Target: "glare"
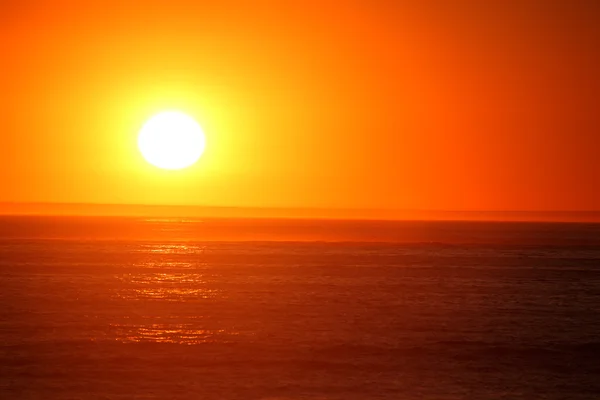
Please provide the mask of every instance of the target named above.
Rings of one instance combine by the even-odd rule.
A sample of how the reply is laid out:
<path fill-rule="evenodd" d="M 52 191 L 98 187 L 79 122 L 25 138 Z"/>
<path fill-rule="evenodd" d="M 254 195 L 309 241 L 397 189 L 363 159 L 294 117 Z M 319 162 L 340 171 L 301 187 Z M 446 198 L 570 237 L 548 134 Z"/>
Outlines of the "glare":
<path fill-rule="evenodd" d="M 150 164 L 163 169 L 176 170 L 188 167 L 194 164 L 198 161 L 205 149 L 205 138 L 202 128 L 193 118 L 181 112 L 175 111 L 166 111 L 158 114 L 149 119 L 140 130 L 138 138 L 138 146 L 143 156 Z"/>

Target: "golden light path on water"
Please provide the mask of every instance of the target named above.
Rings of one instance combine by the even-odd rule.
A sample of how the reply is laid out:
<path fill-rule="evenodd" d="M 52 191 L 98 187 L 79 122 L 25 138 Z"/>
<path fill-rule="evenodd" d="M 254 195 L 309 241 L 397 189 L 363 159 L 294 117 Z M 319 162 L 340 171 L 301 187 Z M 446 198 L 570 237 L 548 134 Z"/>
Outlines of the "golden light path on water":
<path fill-rule="evenodd" d="M 125 343 L 142 343 L 146 342 L 163 343 L 184 344 L 189 345 L 216 342 L 222 343 L 227 342 L 227 337 L 238 334 L 227 331 L 223 329 L 217 330 L 193 329 L 190 325 L 184 324 L 159 324 L 139 325 L 117 324 L 110 324 L 114 328 L 117 334 L 117 341 Z"/>
<path fill-rule="evenodd" d="M 213 342 L 226 343 L 231 336 L 240 335 L 234 329 L 215 326 L 197 311 L 207 309 L 213 310 L 218 307 L 217 302 L 225 300 L 227 296 L 223 289 L 216 287 L 217 274 L 207 271 L 207 265 L 200 260 L 193 262 L 185 260 L 202 254 L 205 249 L 201 246 L 190 246 L 183 244 L 143 244 L 137 252 L 148 258 L 135 263 L 128 269 L 132 272 L 126 272 L 115 276 L 119 283 L 113 297 L 119 302 L 129 307 L 144 310 L 144 315 L 123 316 L 123 320 L 109 324 L 113 336 L 118 341 L 126 343 L 170 343 L 190 345 Z"/>

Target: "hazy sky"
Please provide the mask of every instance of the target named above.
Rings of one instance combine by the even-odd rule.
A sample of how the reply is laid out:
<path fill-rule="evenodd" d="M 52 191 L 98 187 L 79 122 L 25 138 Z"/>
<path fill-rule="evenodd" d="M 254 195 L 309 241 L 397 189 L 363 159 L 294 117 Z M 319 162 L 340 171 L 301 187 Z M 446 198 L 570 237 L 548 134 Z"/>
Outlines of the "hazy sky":
<path fill-rule="evenodd" d="M 580 210 L 600 209 L 600 1 L 534 1 L 530 0 L 432 1 L 353 0 L 341 1 L 113 1 L 5 1 L 0 1 L 0 120 L 0 202 L 76 202 L 298 207 L 482 210 Z M 164 109 L 180 109 L 194 116 L 207 132 L 207 151 L 199 163 L 189 170 L 165 173 L 145 163 L 135 146 L 138 130 L 148 117 Z"/>

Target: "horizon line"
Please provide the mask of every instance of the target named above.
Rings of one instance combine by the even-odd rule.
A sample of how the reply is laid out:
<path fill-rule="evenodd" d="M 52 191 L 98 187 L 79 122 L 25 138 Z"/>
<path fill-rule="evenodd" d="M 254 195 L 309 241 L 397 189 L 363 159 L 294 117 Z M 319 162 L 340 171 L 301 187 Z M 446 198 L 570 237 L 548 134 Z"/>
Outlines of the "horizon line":
<path fill-rule="evenodd" d="M 501 221 L 578 222 L 600 222 L 600 210 L 459 210 L 368 208 L 291 207 L 224 206 L 180 204 L 176 205 L 160 204 L 86 203 L 40 202 L 13 202 L 0 202 L 0 215 L 9 216 L 99 216 L 110 217 L 129 216 L 134 217 L 227 218 L 296 219 L 336 219 L 359 220 L 445 220 Z"/>

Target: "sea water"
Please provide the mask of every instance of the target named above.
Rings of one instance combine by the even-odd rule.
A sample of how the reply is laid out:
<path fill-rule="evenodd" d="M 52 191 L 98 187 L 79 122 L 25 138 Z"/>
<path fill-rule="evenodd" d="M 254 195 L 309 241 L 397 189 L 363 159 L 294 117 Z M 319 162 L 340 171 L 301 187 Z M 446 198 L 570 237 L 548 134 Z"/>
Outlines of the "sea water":
<path fill-rule="evenodd" d="M 0 226 L 0 399 L 597 399 L 600 392 L 600 224 L 445 222 L 386 222 L 283 220 L 214 220 L 46 217 L 1 217 Z"/>

